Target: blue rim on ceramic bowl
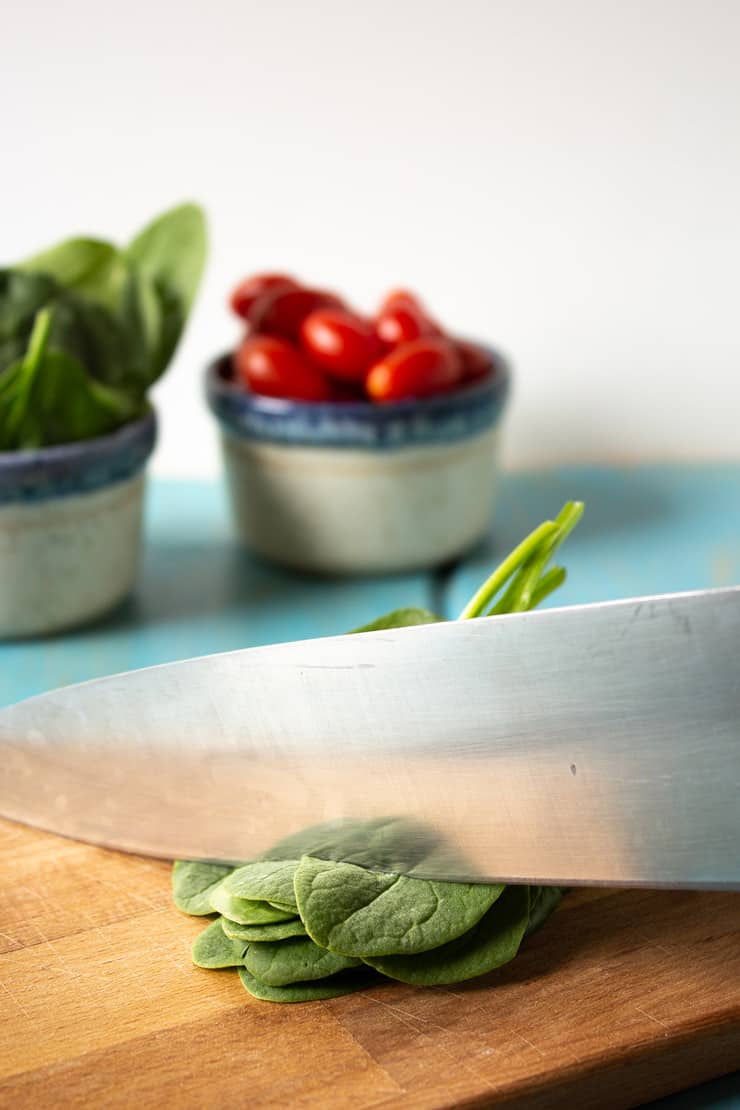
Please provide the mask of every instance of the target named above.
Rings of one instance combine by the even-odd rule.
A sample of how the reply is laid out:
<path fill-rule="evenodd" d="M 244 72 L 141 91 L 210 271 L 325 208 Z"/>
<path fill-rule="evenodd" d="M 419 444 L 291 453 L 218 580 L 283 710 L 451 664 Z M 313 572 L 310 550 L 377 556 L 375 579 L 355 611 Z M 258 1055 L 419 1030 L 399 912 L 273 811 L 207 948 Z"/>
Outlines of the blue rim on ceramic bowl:
<path fill-rule="evenodd" d="M 485 347 L 494 364 L 494 371 L 484 379 L 449 393 L 379 405 L 364 401 L 302 402 L 253 394 L 239 388 L 229 379 L 230 355 L 223 355 L 208 366 L 206 374 L 206 395 L 209 406 L 221 424 L 237 437 L 275 443 L 333 448 L 357 448 L 382 451 L 401 447 L 432 445 L 470 438 L 495 424 L 502 412 L 510 389 L 510 371 L 506 362 L 497 352 Z"/>
<path fill-rule="evenodd" d="M 132 477 L 143 468 L 153 449 L 156 440 L 157 426 L 155 413 L 151 409 L 143 418 L 125 425 L 109 435 L 73 443 L 36 449 L 0 453 L 0 504 L 27 503 L 91 492 Z"/>

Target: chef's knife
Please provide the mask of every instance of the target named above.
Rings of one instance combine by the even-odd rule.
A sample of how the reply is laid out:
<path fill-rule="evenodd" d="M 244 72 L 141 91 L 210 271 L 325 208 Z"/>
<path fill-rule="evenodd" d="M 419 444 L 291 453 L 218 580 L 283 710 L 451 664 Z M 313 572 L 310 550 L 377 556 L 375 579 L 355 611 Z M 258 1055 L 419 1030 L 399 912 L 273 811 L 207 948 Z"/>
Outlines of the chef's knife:
<path fill-rule="evenodd" d="M 0 814 L 72 837 L 155 856 L 239 860 L 264 852 L 276 839 L 322 821 L 361 831 L 356 822 L 390 817 L 407 836 L 416 872 L 439 878 L 740 889 L 740 587 L 417 627 L 270 646 L 174 663 L 57 690 L 0 711 Z M 369 838 L 363 864 L 387 867 L 388 855 Z"/>

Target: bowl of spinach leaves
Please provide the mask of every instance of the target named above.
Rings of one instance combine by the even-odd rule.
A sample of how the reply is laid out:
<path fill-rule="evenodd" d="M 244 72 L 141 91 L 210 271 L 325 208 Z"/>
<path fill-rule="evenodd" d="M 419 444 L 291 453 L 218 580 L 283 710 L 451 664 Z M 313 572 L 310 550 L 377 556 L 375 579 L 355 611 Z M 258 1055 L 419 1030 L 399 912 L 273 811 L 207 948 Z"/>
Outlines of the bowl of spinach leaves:
<path fill-rule="evenodd" d="M 66 240 L 21 262 L 0 270 L 0 637 L 40 635 L 68 628 L 104 613 L 127 595 L 134 582 L 139 546 L 145 466 L 156 439 L 156 419 L 148 399 L 148 391 L 168 367 L 185 327 L 206 259 L 206 226 L 201 208 L 185 203 L 160 215 L 122 248 L 100 239 L 77 237 Z"/>

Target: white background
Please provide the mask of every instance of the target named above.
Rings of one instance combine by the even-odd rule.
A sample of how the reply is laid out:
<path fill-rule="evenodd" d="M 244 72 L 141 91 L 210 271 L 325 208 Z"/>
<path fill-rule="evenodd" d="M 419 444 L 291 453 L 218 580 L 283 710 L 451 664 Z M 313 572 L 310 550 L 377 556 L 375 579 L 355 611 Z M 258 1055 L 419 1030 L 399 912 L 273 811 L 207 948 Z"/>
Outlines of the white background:
<path fill-rule="evenodd" d="M 505 447 L 509 465 L 578 460 L 740 456 L 740 346 L 738 287 L 740 247 L 740 0 L 213 0 L 208 3 L 9 0 L 0 48 L 2 256 L 9 261 L 75 231 L 124 238 L 157 211 L 185 197 L 203 201 L 210 215 L 213 254 L 192 325 L 158 397 L 165 433 L 155 462 L 160 474 L 212 474 L 218 466 L 214 432 L 201 400 L 200 367 L 236 335 L 222 302 L 235 278 L 261 268 L 280 268 L 340 290 L 368 309 L 386 287 L 406 284 L 419 290 L 437 315 L 457 330 L 495 342 L 512 357 L 518 374 Z"/>

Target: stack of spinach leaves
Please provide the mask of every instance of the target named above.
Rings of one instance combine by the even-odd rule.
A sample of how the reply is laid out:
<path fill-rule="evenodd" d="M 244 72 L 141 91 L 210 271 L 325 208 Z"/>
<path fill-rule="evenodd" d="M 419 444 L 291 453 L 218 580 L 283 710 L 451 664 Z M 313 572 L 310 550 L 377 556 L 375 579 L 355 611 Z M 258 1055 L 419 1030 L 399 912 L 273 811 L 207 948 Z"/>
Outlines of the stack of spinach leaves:
<path fill-rule="evenodd" d="M 178 909 L 196 916 L 218 915 L 196 939 L 192 954 L 194 964 L 204 968 L 236 967 L 243 986 L 258 999 L 281 1002 L 298 1002 L 330 998 L 366 987 L 381 976 L 420 986 L 448 984 L 482 975 L 513 959 L 522 941 L 545 921 L 565 892 L 560 888 L 433 881 L 414 876 L 413 871 L 423 872 L 423 856 L 440 849 L 431 832 L 427 839 L 415 829 L 412 840 L 422 854 L 413 866 L 394 867 L 410 841 L 403 820 L 334 821 L 290 836 L 257 859 L 237 867 L 193 861 L 176 861 L 173 871 L 173 898 Z M 538 527 L 504 560 L 466 606 L 460 619 L 530 610 L 563 582 L 566 571 L 547 563 L 582 515 L 582 503 L 567 503 L 557 518 Z M 358 632 L 432 622 L 441 619 L 424 609 L 400 609 L 362 628 Z M 365 850 L 373 861 L 387 860 L 387 869 L 375 872 L 357 864 Z"/>
<path fill-rule="evenodd" d="M 146 392 L 166 369 L 183 331 L 203 270 L 207 250 L 204 213 L 196 205 L 184 204 L 163 214 L 142 230 L 125 249 L 97 239 L 73 237 L 11 268 L 0 269 L 0 451 L 35 448 L 79 441 L 108 433 L 146 412 Z"/>

